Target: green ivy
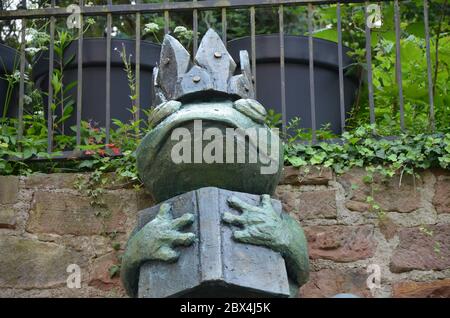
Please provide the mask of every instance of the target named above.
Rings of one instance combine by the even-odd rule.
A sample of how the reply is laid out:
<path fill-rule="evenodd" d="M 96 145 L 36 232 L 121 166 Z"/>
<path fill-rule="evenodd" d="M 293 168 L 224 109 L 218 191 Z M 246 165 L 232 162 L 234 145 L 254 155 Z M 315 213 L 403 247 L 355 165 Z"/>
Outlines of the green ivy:
<path fill-rule="evenodd" d="M 345 132 L 340 139 L 332 142 L 322 141 L 316 144 L 295 142 L 287 144 L 285 148 L 285 162 L 296 167 L 311 165 L 320 165 L 331 168 L 338 174 L 342 173 L 353 167 L 366 167 L 368 181 L 376 172 L 385 177 L 391 177 L 397 173 L 414 174 L 416 170 L 438 167 L 446 169 L 450 168 L 450 134 L 421 134 L 413 135 L 405 133 L 395 137 L 380 137 L 373 134 L 376 128 L 373 124 L 359 127 L 352 132 Z"/>

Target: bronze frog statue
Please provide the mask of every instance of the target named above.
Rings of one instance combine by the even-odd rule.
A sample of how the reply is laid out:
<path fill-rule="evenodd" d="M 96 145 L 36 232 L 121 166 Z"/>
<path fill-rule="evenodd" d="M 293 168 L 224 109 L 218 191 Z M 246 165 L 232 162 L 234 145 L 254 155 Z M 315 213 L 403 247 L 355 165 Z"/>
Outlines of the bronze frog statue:
<path fill-rule="evenodd" d="M 154 127 L 143 139 L 136 152 L 138 172 L 143 183 L 158 203 L 183 193 L 204 187 L 215 187 L 229 190 L 261 195 L 260 204 L 255 206 L 246 203 L 235 197 L 228 198 L 229 205 L 242 212 L 241 216 L 224 212 L 222 221 L 240 227 L 233 232 L 233 238 L 238 242 L 263 246 L 278 252 L 283 256 L 289 276 L 298 286 L 306 283 L 309 273 L 309 267 L 305 236 L 299 224 L 286 213 L 276 214 L 272 206 L 270 196 L 274 191 L 279 181 L 283 165 L 283 149 L 278 134 L 265 124 L 266 110 L 255 98 L 249 57 L 246 51 L 240 51 L 240 72 L 235 75 L 237 66 L 217 33 L 210 29 L 203 38 L 194 60 L 183 46 L 172 36 L 166 34 L 162 47 L 160 65 L 154 70 L 152 83 L 155 108 L 151 115 L 150 122 Z M 195 234 L 180 231 L 194 222 L 194 216 L 189 213 L 174 219 L 171 214 L 171 205 L 163 203 L 157 216 L 138 231 L 131 235 L 123 259 L 121 278 L 130 296 L 136 296 L 140 265 L 149 261 L 176 262 L 180 255 L 175 246 L 188 246 L 196 240 Z"/>

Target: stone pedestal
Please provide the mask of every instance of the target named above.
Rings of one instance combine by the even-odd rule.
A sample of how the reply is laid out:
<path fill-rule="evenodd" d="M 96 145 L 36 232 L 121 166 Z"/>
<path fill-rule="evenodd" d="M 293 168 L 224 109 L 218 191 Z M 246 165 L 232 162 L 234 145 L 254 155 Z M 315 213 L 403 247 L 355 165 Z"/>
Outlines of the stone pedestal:
<path fill-rule="evenodd" d="M 197 241 L 189 247 L 178 248 L 181 254 L 179 259 L 176 263 L 149 262 L 141 266 L 140 273 L 138 296 L 142 298 L 173 297 L 289 297 L 289 289 L 288 278 L 284 261 L 280 254 L 273 251 L 268 248 L 236 242 L 232 237 L 233 228 L 221 222 L 224 211 L 239 214 L 239 212 L 228 206 L 227 199 L 233 195 L 250 204 L 256 205 L 260 204 L 260 196 L 235 192 L 210 187 L 189 192 L 165 201 L 171 204 L 174 218 L 179 217 L 187 212 L 195 215 L 195 222 L 185 231 L 196 233 Z M 137 231 L 155 217 L 159 210 L 159 205 L 139 212 Z M 273 199 L 273 205 L 277 212 L 281 213 L 281 205 L 279 201 Z"/>

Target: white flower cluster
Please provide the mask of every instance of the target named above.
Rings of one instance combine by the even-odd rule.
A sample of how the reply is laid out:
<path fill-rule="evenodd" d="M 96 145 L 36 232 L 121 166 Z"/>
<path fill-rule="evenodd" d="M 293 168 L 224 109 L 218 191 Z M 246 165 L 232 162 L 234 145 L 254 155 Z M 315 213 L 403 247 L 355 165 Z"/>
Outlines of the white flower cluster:
<path fill-rule="evenodd" d="M 173 31 L 176 36 L 181 40 L 191 41 L 193 37 L 193 32 L 194 31 L 190 30 L 184 26 L 177 26 Z"/>
<path fill-rule="evenodd" d="M 145 24 L 144 28 L 144 32 L 147 33 L 155 33 L 159 31 L 160 29 L 159 25 L 157 23 L 151 22 L 152 23 Z"/>
<path fill-rule="evenodd" d="M 184 33 L 188 32 L 188 29 L 186 27 L 182 26 L 178 26 L 174 29 L 174 33 Z"/>
<path fill-rule="evenodd" d="M 48 33 L 39 31 L 33 28 L 28 28 L 26 31 L 26 40 L 27 44 L 25 49 L 29 54 L 33 55 L 37 53 L 42 50 L 47 50 L 47 46 L 50 40 L 50 37 Z"/>

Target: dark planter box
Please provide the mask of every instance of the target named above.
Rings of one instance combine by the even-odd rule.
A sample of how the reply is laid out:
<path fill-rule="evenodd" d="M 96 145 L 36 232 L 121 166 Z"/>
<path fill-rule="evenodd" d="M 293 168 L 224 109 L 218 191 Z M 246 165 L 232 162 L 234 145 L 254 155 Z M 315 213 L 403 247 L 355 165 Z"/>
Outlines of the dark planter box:
<path fill-rule="evenodd" d="M 88 38 L 83 41 L 83 88 L 82 109 L 81 120 L 93 120 L 104 128 L 106 120 L 106 38 Z M 122 43 L 125 47 L 127 56 L 131 56 L 131 62 L 134 72 L 135 64 L 135 40 L 111 39 L 111 75 L 110 79 L 111 91 L 111 105 L 110 109 L 111 119 L 119 119 L 124 122 L 129 120 L 133 117 L 129 110 L 132 104 L 129 96 L 131 95 L 123 62 L 119 54 L 122 50 Z M 150 107 L 152 102 L 151 90 L 152 72 L 160 58 L 160 45 L 145 41 L 141 41 L 140 82 L 140 101 L 141 111 Z M 33 67 L 33 78 L 37 87 L 44 92 L 48 92 L 48 77 L 49 63 L 48 50 L 37 58 Z M 77 80 L 77 64 L 78 40 L 70 44 L 64 54 L 66 60 L 74 56 L 73 61 L 65 67 L 63 76 L 65 85 Z M 72 115 L 65 123 L 65 127 L 76 126 L 76 104 Z M 76 86 L 68 92 L 76 103 L 77 98 L 77 88 Z M 45 94 L 44 99 L 46 105 L 47 99 Z M 57 109 L 58 115 L 61 111 Z"/>
<path fill-rule="evenodd" d="M 331 129 L 336 133 L 341 132 L 338 62 L 338 48 L 337 43 L 320 39 L 313 39 L 314 53 L 314 65 L 316 112 L 316 127 L 318 128 L 327 123 L 331 123 Z M 286 98 L 286 115 L 288 121 L 294 117 L 301 117 L 301 127 L 311 127 L 308 37 L 300 36 L 285 36 L 285 58 Z M 256 57 L 257 67 L 256 71 L 257 89 L 257 99 L 268 109 L 274 109 L 277 113 L 281 113 L 280 55 L 280 42 L 279 35 L 261 35 L 256 37 Z M 357 76 L 346 75 L 347 70 L 344 69 L 345 108 L 347 116 L 353 104 L 358 87 Z M 239 61 L 239 50 L 247 50 L 251 55 L 251 37 L 246 37 L 230 41 L 227 48 L 235 61 Z M 346 54 L 350 49 L 344 46 L 343 53 L 343 64 L 344 68 L 355 62 Z"/>
<path fill-rule="evenodd" d="M 14 49 L 5 45 L 0 43 L 0 118 L 2 118 L 5 107 L 7 107 L 7 117 L 16 117 L 18 113 L 18 85 L 13 86 L 13 93 L 9 105 L 5 105 L 6 100 L 6 96 L 9 84 L 5 79 L 5 75 L 12 74 L 14 71 L 19 69 L 20 59 L 20 54 Z"/>

